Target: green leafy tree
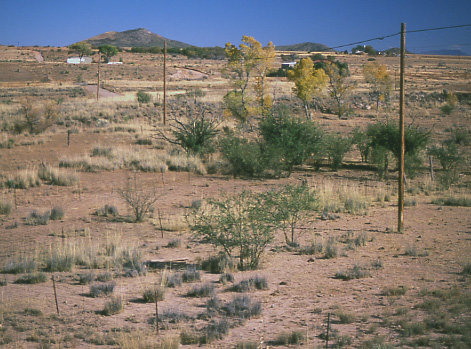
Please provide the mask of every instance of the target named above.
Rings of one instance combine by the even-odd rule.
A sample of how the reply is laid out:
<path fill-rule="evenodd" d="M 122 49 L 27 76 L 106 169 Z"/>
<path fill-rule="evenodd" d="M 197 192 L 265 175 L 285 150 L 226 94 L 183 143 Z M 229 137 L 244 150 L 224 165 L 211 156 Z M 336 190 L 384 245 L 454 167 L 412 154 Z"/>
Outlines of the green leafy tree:
<path fill-rule="evenodd" d="M 110 58 L 118 54 L 118 50 L 115 46 L 106 44 L 104 45 L 100 45 L 99 48 L 99 52 L 104 56 L 104 60 L 107 64 L 109 62 Z"/>
<path fill-rule="evenodd" d="M 337 135 L 329 134 L 324 138 L 325 150 L 329 163 L 331 170 L 336 171 L 339 169 L 342 164 L 344 158 L 351 148 L 352 142 L 349 137 L 342 137 L 341 135 Z"/>
<path fill-rule="evenodd" d="M 69 49 L 75 52 L 79 55 L 80 60 L 86 55 L 91 55 L 93 52 L 92 47 L 89 43 L 85 42 L 82 41 L 82 42 L 75 43 L 69 46 Z"/>
<path fill-rule="evenodd" d="M 228 257 L 239 257 L 239 269 L 243 270 L 250 269 L 256 269 L 259 265 L 261 257 L 266 247 L 274 238 L 274 231 L 277 227 L 273 223 L 273 216 L 270 211 L 272 206 L 267 205 L 263 195 L 248 191 L 244 191 L 232 196 L 222 195 L 221 199 L 210 199 L 206 207 L 191 211 L 187 216 L 190 228 L 194 235 L 221 248 Z"/>
<path fill-rule="evenodd" d="M 302 101 L 307 118 L 310 118 L 309 106 L 313 99 L 321 94 L 323 89 L 327 84 L 328 78 L 323 69 L 315 69 L 314 64 L 311 59 L 307 57 L 298 62 L 294 68 L 294 69 L 287 72 L 288 79 L 293 82 L 294 82 L 295 86 L 293 90 L 297 97 Z"/>

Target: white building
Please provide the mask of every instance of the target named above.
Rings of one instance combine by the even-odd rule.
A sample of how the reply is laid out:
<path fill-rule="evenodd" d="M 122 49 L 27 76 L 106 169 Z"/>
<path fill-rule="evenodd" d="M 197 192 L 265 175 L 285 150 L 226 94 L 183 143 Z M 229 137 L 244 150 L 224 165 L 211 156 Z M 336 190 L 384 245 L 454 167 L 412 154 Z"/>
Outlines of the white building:
<path fill-rule="evenodd" d="M 92 58 L 90 57 L 82 57 L 80 60 L 80 57 L 71 57 L 67 59 L 67 63 L 70 64 L 88 64 L 92 63 Z"/>

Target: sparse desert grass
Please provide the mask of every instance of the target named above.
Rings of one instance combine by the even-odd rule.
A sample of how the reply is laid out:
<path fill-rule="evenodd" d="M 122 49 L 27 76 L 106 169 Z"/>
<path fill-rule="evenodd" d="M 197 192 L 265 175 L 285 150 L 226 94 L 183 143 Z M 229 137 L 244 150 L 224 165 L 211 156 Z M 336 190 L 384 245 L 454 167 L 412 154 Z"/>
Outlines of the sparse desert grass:
<path fill-rule="evenodd" d="M 78 280 L 79 284 L 84 285 L 90 284 L 91 282 L 95 281 L 95 274 L 92 272 L 86 272 L 78 275 Z"/>
<path fill-rule="evenodd" d="M 276 340 L 274 342 L 275 345 L 298 345 L 303 343 L 305 339 L 305 334 L 301 331 L 293 331 L 291 332 L 284 332 L 277 336 Z"/>
<path fill-rule="evenodd" d="M 176 239 L 171 239 L 168 243 L 166 247 L 171 248 L 177 248 L 181 247 L 181 239 L 175 238 Z"/>
<path fill-rule="evenodd" d="M 5 199 L 1 199 L 0 202 L 0 214 L 8 216 L 9 215 L 11 211 L 13 206 L 11 202 L 10 201 Z"/>
<path fill-rule="evenodd" d="M 9 274 L 13 274 L 30 273 L 34 271 L 38 268 L 37 256 L 32 255 L 20 254 L 8 261 L 2 268 L 2 273 Z"/>
<path fill-rule="evenodd" d="M 335 278 L 347 281 L 354 279 L 358 279 L 372 276 L 369 268 L 361 265 L 355 264 L 352 268 L 345 271 L 340 271 L 335 274 Z"/>
<path fill-rule="evenodd" d="M 317 197 L 317 207 L 319 211 L 333 212 L 334 213 L 345 212 L 357 215 L 366 215 L 371 204 L 370 197 L 356 187 L 343 185 L 335 185 L 332 183 L 328 182 L 315 186 Z"/>
<path fill-rule="evenodd" d="M 194 282 L 202 280 L 201 279 L 201 275 L 200 271 L 193 269 L 186 269 L 181 275 L 182 281 L 185 283 L 190 283 Z"/>
<path fill-rule="evenodd" d="M 262 311 L 262 305 L 260 301 L 253 301 L 252 298 L 246 295 L 240 295 L 242 296 L 237 296 L 231 301 L 221 307 L 222 311 L 228 316 L 237 318 L 242 319 L 248 319 L 257 317 L 261 315 Z"/>
<path fill-rule="evenodd" d="M 350 312 L 340 309 L 339 309 L 335 311 L 335 315 L 338 319 L 339 323 L 344 324 L 348 324 L 352 323 L 356 321 L 356 315 Z"/>
<path fill-rule="evenodd" d="M 50 217 L 50 213 L 49 211 L 42 214 L 35 210 L 34 210 L 30 212 L 30 214 L 25 219 L 25 224 L 34 226 L 39 225 L 47 225 L 49 222 Z"/>
<path fill-rule="evenodd" d="M 449 196 L 443 197 L 438 197 L 432 200 L 432 203 L 436 205 L 450 206 L 454 206 L 471 207 L 471 198 L 467 195 L 461 194 L 457 194 L 453 195 L 451 193 Z"/>

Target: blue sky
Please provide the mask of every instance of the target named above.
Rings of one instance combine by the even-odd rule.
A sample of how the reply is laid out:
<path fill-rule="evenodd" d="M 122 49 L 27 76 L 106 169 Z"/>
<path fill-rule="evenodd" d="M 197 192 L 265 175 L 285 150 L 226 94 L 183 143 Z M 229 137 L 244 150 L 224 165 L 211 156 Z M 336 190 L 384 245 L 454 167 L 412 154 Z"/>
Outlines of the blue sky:
<path fill-rule="evenodd" d="M 318 42 L 332 47 L 399 32 L 401 23 L 405 21 L 408 31 L 429 28 L 471 24 L 471 0 L 444 1 L 424 0 L 369 1 L 365 0 L 270 0 L 231 0 L 166 0 L 125 0 L 72 1 L 68 0 L 0 0 L 0 44 L 55 46 L 64 46 L 109 31 L 122 31 L 139 28 L 145 28 L 164 37 L 198 46 L 222 46 L 229 41 L 238 45 L 243 35 L 253 36 L 264 45 L 271 41 L 276 45 L 282 45 L 306 42 Z M 464 51 L 471 52 L 471 27 L 421 33 L 411 33 L 407 35 L 406 48 L 414 52 L 420 52 L 434 49 L 459 47 Z M 399 35 L 393 38 L 369 43 L 376 49 L 399 47 Z"/>

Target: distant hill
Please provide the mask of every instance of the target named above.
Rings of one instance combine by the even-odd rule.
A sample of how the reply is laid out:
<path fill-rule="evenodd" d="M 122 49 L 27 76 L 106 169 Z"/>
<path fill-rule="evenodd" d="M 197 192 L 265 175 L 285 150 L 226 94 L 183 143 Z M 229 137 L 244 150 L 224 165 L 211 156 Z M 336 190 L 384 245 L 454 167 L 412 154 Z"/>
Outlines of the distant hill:
<path fill-rule="evenodd" d="M 298 51 L 317 52 L 335 52 L 335 50 L 331 49 L 327 46 L 323 44 L 308 42 L 304 43 L 301 43 L 297 44 L 280 46 L 276 46 L 276 50 L 283 51 Z"/>
<path fill-rule="evenodd" d="M 386 54 L 391 55 L 400 55 L 401 51 L 401 49 L 399 48 L 392 48 L 382 51 Z M 405 53 L 408 54 L 414 54 L 411 51 L 405 50 Z"/>
<path fill-rule="evenodd" d="M 435 50 L 431 51 L 423 52 L 420 54 L 431 55 L 438 55 L 457 56 L 469 56 L 471 55 L 467 53 L 459 50 L 453 49 L 443 49 L 441 50 Z"/>
<path fill-rule="evenodd" d="M 90 43 L 94 47 L 106 44 L 118 47 L 163 47 L 166 40 L 167 42 L 167 48 L 184 48 L 193 46 L 179 41 L 167 39 L 144 28 L 140 28 L 138 29 L 129 30 L 121 32 L 112 31 L 101 34 L 82 41 Z"/>

